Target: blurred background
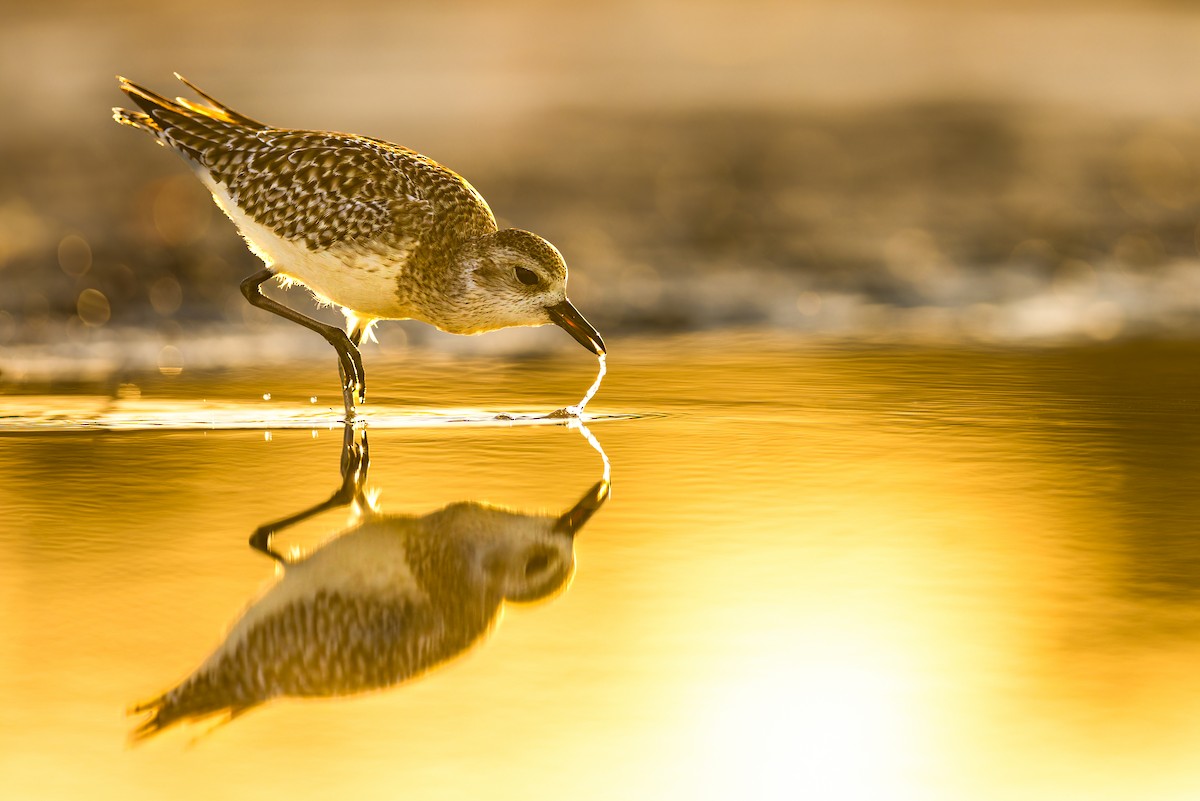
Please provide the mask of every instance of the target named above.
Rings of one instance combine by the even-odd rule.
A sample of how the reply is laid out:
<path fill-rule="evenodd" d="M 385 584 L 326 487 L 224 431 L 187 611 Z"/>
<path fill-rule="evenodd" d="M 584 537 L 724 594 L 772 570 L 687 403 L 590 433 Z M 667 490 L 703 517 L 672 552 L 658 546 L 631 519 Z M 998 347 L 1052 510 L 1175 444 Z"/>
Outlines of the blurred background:
<path fill-rule="evenodd" d="M 979 0 L 549 2 L 155 2 L 6 3 L 0 24 L 0 710 L 0 774 L 14 799 L 240 797 L 417 799 L 806 798 L 852 801 L 1194 801 L 1200 797 L 1200 493 L 1200 6 L 1183 2 Z M 611 370 L 590 412 L 613 469 L 614 495 L 580 538 L 574 584 L 547 606 L 510 612 L 496 637 L 464 659 L 400 690 L 340 703 L 278 703 L 185 748 L 199 728 L 126 751 L 127 706 L 186 676 L 274 568 L 245 545 L 254 528 L 323 500 L 339 483 L 340 401 L 332 349 L 313 333 L 246 304 L 237 283 L 260 267 L 179 157 L 111 120 L 119 73 L 169 96 L 182 92 L 173 70 L 249 116 L 280 126 L 352 131 L 409 145 L 469 177 L 505 224 L 536 231 L 558 245 L 571 267 L 571 298 L 608 341 Z M 422 514 L 465 499 L 557 514 L 603 474 L 600 458 L 569 426 L 511 427 L 487 409 L 539 415 L 581 395 L 598 366 L 564 331 L 544 327 L 457 338 L 416 323 L 393 323 L 365 348 L 373 482 L 387 513 Z M 317 542 L 347 523 L 340 510 L 313 522 L 294 543 Z M 305 312 L 341 321 L 296 289 L 271 291 Z"/>
<path fill-rule="evenodd" d="M 561 3 L 547 0 L 253 4 L 216 0 L 201 4 L 63 1 L 7 8 L 0 44 L 0 381 L 17 382 L 179 358 L 178 342 L 194 364 L 243 359 L 242 335 L 279 357 L 327 347 L 313 336 L 246 305 L 236 284 L 259 266 L 180 159 L 110 120 L 118 72 L 169 96 L 184 92 L 170 74 L 176 70 L 231 106 L 273 125 L 361 132 L 413 147 L 465 175 L 486 197 L 503 224 L 535 230 L 557 244 L 572 267 L 572 298 L 608 338 L 716 328 L 769 329 L 813 337 L 980 343 L 1102 341 L 1141 336 L 1192 338 L 1200 334 L 1200 10 L 1185 2 L 939 2 L 935 0 Z M 510 349 L 570 348 L 568 339 L 525 330 L 459 342 L 420 325 L 384 326 L 381 348 Z M 290 290 L 290 303 L 312 310 L 302 290 Z"/>

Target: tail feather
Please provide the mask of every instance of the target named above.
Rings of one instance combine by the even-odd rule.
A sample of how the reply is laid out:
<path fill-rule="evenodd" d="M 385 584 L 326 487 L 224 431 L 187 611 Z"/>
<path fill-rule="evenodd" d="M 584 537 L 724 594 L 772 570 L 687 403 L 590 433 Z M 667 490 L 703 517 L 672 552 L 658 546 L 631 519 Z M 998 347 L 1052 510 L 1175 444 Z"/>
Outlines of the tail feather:
<path fill-rule="evenodd" d="M 225 716 L 214 729 L 232 720 L 249 710 L 254 706 L 231 706 L 223 703 L 190 705 L 188 697 L 179 697 L 177 689 L 150 700 L 132 705 L 126 712 L 130 715 L 150 713 L 129 734 L 130 745 L 137 745 L 182 721 L 197 721 L 223 712 Z"/>
<path fill-rule="evenodd" d="M 175 722 L 176 718 L 166 717 L 167 703 L 168 694 L 164 694 L 153 699 L 133 705 L 127 710 L 127 714 L 132 715 L 150 712 L 150 716 L 139 724 L 129 735 L 130 743 L 135 744 L 150 738 Z"/>
<path fill-rule="evenodd" d="M 142 108 L 145 112 L 150 113 L 156 110 L 163 109 L 177 113 L 186 113 L 186 110 L 164 97 L 152 91 L 130 81 L 122 76 L 117 76 L 120 85 L 120 89 Z"/>
<path fill-rule="evenodd" d="M 222 725 L 257 707 L 264 699 L 234 699 L 213 684 L 212 676 L 198 671 L 178 686 L 150 699 L 132 704 L 127 710 L 126 715 L 146 715 L 129 734 L 130 745 L 136 745 L 181 722 L 195 722 L 223 714 Z"/>
<path fill-rule="evenodd" d="M 153 737 L 163 730 L 167 726 L 160 722 L 157 716 L 154 716 L 145 721 L 129 733 L 128 737 L 130 745 L 137 745 Z"/>
<path fill-rule="evenodd" d="M 264 129 L 270 126 L 242 114 L 221 103 L 176 72 L 174 76 L 211 105 L 207 106 L 198 105 L 181 97 L 175 99 L 181 104 L 193 111 L 228 122 L 257 129 Z"/>
<path fill-rule="evenodd" d="M 161 133 L 161 129 L 151 116 L 142 112 L 132 111 L 118 107 L 112 108 L 114 120 L 119 123 L 146 130 L 157 135 Z"/>
<path fill-rule="evenodd" d="M 212 105 L 208 106 L 181 98 L 171 100 L 118 75 L 119 87 L 142 111 L 114 108 L 114 119 L 118 122 L 148 131 L 162 143 L 168 145 L 198 164 L 206 165 L 205 152 L 211 153 L 214 147 L 220 148 L 241 134 L 263 129 L 267 126 L 228 108 L 177 75 L 179 79 Z"/>

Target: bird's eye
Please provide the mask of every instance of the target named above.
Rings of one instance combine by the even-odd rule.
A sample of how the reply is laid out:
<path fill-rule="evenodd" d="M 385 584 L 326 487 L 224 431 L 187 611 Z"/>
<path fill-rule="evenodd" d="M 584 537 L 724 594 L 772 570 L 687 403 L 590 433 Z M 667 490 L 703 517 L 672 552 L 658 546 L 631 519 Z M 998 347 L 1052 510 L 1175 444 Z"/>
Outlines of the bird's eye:
<path fill-rule="evenodd" d="M 515 275 L 518 281 L 525 285 L 534 286 L 538 284 L 540 279 L 537 273 L 529 269 L 522 267 L 515 267 Z"/>
<path fill-rule="evenodd" d="M 545 569 L 549 565 L 550 561 L 548 554 L 543 553 L 538 553 L 531 557 L 527 562 L 525 566 L 525 576 L 529 578 Z"/>

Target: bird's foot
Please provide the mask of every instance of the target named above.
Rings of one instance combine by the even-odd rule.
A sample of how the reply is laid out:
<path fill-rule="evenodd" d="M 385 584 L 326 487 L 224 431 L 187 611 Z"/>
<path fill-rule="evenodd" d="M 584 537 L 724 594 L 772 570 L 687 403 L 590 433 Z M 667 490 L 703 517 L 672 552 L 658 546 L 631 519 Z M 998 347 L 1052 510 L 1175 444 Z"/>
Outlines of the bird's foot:
<path fill-rule="evenodd" d="M 347 408 L 352 407 L 355 397 L 359 403 L 365 402 L 365 372 L 360 354 L 357 348 L 347 338 L 345 347 L 337 347 L 339 358 L 339 371 L 343 385 L 343 393 L 347 400 Z"/>
<path fill-rule="evenodd" d="M 351 424 L 357 419 L 357 415 L 355 405 L 355 395 L 354 386 L 349 383 L 345 383 L 342 389 L 344 408 L 344 413 L 343 422 L 347 424 Z"/>
<path fill-rule="evenodd" d="M 351 361 L 349 367 L 342 365 L 342 376 L 344 383 L 344 393 L 354 401 L 365 403 L 365 377 L 361 362 L 355 363 Z"/>
<path fill-rule="evenodd" d="M 365 403 L 365 390 L 362 384 L 358 382 L 347 382 L 343 387 L 343 396 L 349 408 L 359 404 Z"/>

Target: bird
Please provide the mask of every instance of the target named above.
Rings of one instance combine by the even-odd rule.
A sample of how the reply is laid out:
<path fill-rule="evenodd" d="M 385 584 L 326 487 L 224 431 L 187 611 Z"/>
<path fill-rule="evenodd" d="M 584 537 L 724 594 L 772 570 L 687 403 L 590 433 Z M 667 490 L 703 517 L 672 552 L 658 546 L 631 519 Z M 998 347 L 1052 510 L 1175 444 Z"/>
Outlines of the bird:
<path fill-rule="evenodd" d="M 223 715 L 225 723 L 277 698 L 328 698 L 381 690 L 427 672 L 470 648 L 494 628 L 504 602 L 538 602 L 564 589 L 574 570 L 573 538 L 611 494 L 608 478 L 596 482 L 569 510 L 558 516 L 515 511 L 474 501 L 457 502 L 425 515 L 388 515 L 377 510 L 363 497 L 368 461 L 365 431 L 359 444 L 351 425 L 346 426 L 342 460 L 342 485 L 328 501 L 257 529 L 250 544 L 282 565 L 283 575 L 245 609 L 216 650 L 178 685 L 128 710 L 146 717 L 129 735 L 136 744 L 179 722 Z M 359 516 L 355 524 L 307 555 L 288 557 L 272 548 L 273 536 L 317 513 L 353 502 Z"/>
<path fill-rule="evenodd" d="M 455 334 L 473 335 L 513 326 L 559 325 L 603 362 L 606 350 L 602 337 L 566 297 L 567 265 L 558 248 L 537 234 L 517 228 L 500 229 L 487 202 L 466 179 L 432 159 L 399 145 L 357 134 L 272 127 L 231 109 L 175 73 L 204 103 L 179 97 L 172 101 L 118 75 L 119 88 L 141 110 L 112 109 L 116 122 L 143 130 L 184 158 L 265 267 L 240 283 L 241 292 L 251 304 L 309 328 L 322 336 L 337 350 L 346 420 L 355 417 L 355 401 L 365 403 L 365 376 L 359 345 L 378 320 L 415 319 Z M 304 285 L 319 302 L 340 307 L 347 319 L 346 329 L 313 319 L 263 294 L 262 285 L 274 278 Z"/>

